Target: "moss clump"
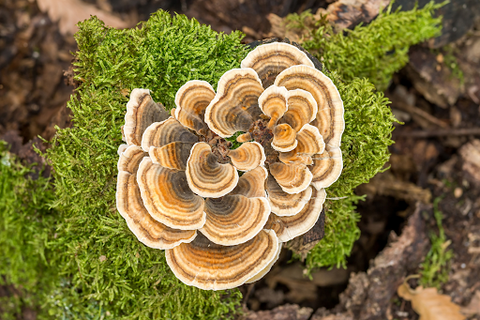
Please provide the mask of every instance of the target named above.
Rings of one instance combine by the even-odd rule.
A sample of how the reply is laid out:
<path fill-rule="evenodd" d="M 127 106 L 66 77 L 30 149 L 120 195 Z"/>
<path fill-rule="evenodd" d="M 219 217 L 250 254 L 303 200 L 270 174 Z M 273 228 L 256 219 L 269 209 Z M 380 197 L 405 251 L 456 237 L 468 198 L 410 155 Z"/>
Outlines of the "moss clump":
<path fill-rule="evenodd" d="M 360 216 L 355 211 L 355 203 L 362 198 L 353 194 L 353 189 L 359 185 L 368 182 L 371 177 L 380 172 L 390 156 L 388 146 L 394 143 L 390 138 L 395 120 L 388 105 L 390 101 L 380 92 L 376 92 L 374 86 L 366 79 L 356 78 L 349 82 L 344 82 L 339 79 L 338 74 L 332 73 L 332 78 L 339 91 L 344 103 L 345 113 L 345 128 L 341 146 L 344 166 L 341 176 L 332 186 L 327 189 L 327 200 L 325 204 L 326 219 L 325 224 L 325 237 L 310 252 L 307 258 L 307 269 L 326 266 L 344 266 L 355 240 L 359 238 L 360 232 L 356 224 Z"/>
<path fill-rule="evenodd" d="M 426 288 L 435 287 L 438 289 L 449 280 L 449 272 L 451 265 L 451 260 L 453 257 L 453 250 L 448 248 L 451 243 L 451 240 L 447 240 L 442 222 L 444 218 L 443 214 L 439 209 L 439 204 L 442 200 L 442 197 L 437 197 L 433 202 L 433 213 L 438 230 L 438 235 L 431 230 L 429 236 L 431 244 L 431 247 L 425 258 L 424 262 L 420 265 L 422 270 L 419 284 Z"/>
<path fill-rule="evenodd" d="M 45 301 L 46 296 L 56 280 L 57 276 L 54 266 L 48 264 L 51 254 L 47 247 L 48 241 L 53 238 L 56 215 L 48 206 L 54 196 L 49 180 L 41 176 L 35 180 L 31 178 L 32 172 L 31 166 L 25 166 L 13 155 L 7 151 L 6 142 L 0 141 L 0 276 L 0 285 L 12 285 L 18 289 L 20 294 L 0 298 L 0 319 L 17 319 L 24 307 L 33 308 Z"/>
<path fill-rule="evenodd" d="M 203 291 L 183 284 L 177 280 L 166 264 L 164 252 L 144 247 L 129 230 L 124 220 L 116 211 L 115 198 L 118 155 L 116 151 L 121 142 L 120 126 L 124 124 L 127 99 L 124 94 L 137 87 L 150 89 L 155 100 L 163 103 L 169 110 L 174 104 L 175 91 L 188 80 L 201 79 L 215 84 L 224 72 L 237 66 L 246 53 L 245 47 L 240 44 L 241 34 L 236 32 L 226 36 L 183 16 L 171 17 L 169 13 L 160 11 L 141 27 L 130 30 L 116 30 L 105 27 L 96 17 L 82 23 L 76 37 L 79 47 L 75 64 L 76 78 L 82 83 L 68 105 L 73 111 L 74 128 L 59 130 L 47 155 L 55 170 L 55 184 L 56 198 L 54 205 L 61 213 L 58 228 L 58 236 L 52 244 L 58 255 L 54 258 L 62 274 L 68 276 L 69 282 L 58 290 L 52 301 L 52 314 L 70 313 L 79 318 L 91 312 L 92 305 L 99 315 L 109 315 L 115 319 L 219 319 L 235 313 L 240 301 L 239 291 L 217 292 Z"/>
<path fill-rule="evenodd" d="M 393 0 L 386 10 L 380 13 L 378 17 L 366 26 L 360 25 L 353 29 L 344 32 L 335 33 L 331 25 L 324 19 L 317 20 L 312 27 L 306 22 L 314 19 L 312 13 L 306 12 L 300 15 L 292 14 L 287 18 L 288 23 L 287 28 L 299 31 L 306 34 L 301 44 L 306 49 L 315 55 L 330 70 L 337 70 L 344 80 L 352 80 L 357 77 L 365 77 L 375 84 L 376 88 L 382 91 L 387 88 L 394 72 L 400 70 L 408 61 L 408 53 L 409 47 L 440 34 L 441 26 L 441 18 L 433 17 L 433 11 L 444 4 L 436 4 L 432 1 L 421 9 L 414 8 L 410 11 L 399 11 L 391 12 Z"/>

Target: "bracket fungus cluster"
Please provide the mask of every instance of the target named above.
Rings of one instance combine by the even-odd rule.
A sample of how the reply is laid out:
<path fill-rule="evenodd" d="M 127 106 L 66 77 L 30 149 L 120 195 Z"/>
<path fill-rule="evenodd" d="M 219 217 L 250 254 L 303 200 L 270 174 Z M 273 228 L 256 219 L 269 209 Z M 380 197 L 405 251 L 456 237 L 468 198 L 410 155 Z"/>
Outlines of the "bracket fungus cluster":
<path fill-rule="evenodd" d="M 131 93 L 122 131 L 125 144 L 119 147 L 118 175 L 116 200 L 118 210 L 138 239 L 149 247 L 166 250 L 166 260 L 173 272 L 182 282 L 199 288 L 216 290 L 233 288 L 245 283 L 256 281 L 268 272 L 279 256 L 281 244 L 309 231 L 319 219 L 326 196 L 325 189 L 337 180 L 342 170 L 340 143 L 344 127 L 342 100 L 331 80 L 318 70 L 303 51 L 290 44 L 275 42 L 256 47 L 241 63 L 241 68 L 227 71 L 219 80 L 216 92 L 208 82 L 196 80 L 189 81 L 178 90 L 175 99 L 176 108 L 168 114 L 161 104 L 153 102 L 148 89 L 134 89 Z M 237 139 L 242 145 L 234 150 L 226 139 L 241 132 Z"/>

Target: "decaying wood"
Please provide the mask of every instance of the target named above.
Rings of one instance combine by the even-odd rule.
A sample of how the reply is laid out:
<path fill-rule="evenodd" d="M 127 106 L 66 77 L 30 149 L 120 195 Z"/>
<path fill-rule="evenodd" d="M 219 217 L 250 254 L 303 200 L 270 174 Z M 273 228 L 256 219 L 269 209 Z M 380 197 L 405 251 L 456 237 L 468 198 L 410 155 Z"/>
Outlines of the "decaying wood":
<path fill-rule="evenodd" d="M 401 101 L 395 100 L 395 101 L 392 105 L 392 106 L 407 112 L 414 118 L 419 117 L 426 121 L 428 123 L 436 127 L 444 128 L 448 128 L 449 127 L 447 123 L 441 120 L 440 120 L 433 116 L 429 113 L 424 111 L 416 106 L 410 105 Z"/>
<path fill-rule="evenodd" d="M 137 19 L 137 17 L 132 17 L 131 21 L 126 21 L 106 11 L 99 9 L 93 5 L 77 0 L 62 0 L 61 6 L 56 0 L 37 0 L 37 3 L 41 11 L 47 12 L 51 20 L 59 22 L 59 29 L 62 34 L 73 34 L 78 30 L 77 23 L 87 19 L 92 15 L 96 16 L 106 24 L 106 25 L 117 28 L 125 28 L 134 26 Z"/>
<path fill-rule="evenodd" d="M 426 235 L 424 222 L 421 217 L 421 211 L 427 208 L 417 204 L 415 212 L 408 220 L 408 224 L 404 229 L 401 235 L 377 256 L 366 273 L 362 272 L 351 275 L 348 287 L 345 292 L 340 295 L 340 303 L 332 312 L 320 308 L 311 319 L 318 320 L 348 319 L 367 320 L 386 320 L 386 312 L 397 287 L 402 283 L 405 276 L 415 270 L 427 252 L 429 243 Z"/>
<path fill-rule="evenodd" d="M 440 59 L 437 59 L 436 55 L 427 48 L 416 46 L 411 48 L 409 56 L 410 61 L 406 68 L 407 73 L 417 91 L 421 93 L 427 100 L 443 108 L 454 105 L 463 90 L 460 80 L 452 74 L 452 70 Z"/>
<path fill-rule="evenodd" d="M 471 300 L 469 304 L 461 309 L 462 313 L 468 316 L 479 315 L 480 315 L 480 290 L 476 290 L 474 296 Z"/>
<path fill-rule="evenodd" d="M 9 146 L 9 151 L 14 154 L 27 165 L 32 165 L 32 171 L 27 175 L 35 180 L 39 178 L 40 172 L 43 177 L 49 177 L 51 172 L 51 167 L 47 165 L 46 159 L 42 157 L 35 151 L 34 146 L 44 152 L 46 151 L 47 145 L 41 140 L 37 137 L 24 144 L 21 137 L 18 132 L 13 130 L 5 133 L 4 135 L 0 136 L 0 139 L 6 142 Z"/>
<path fill-rule="evenodd" d="M 431 130 L 426 130 L 404 131 L 396 133 L 396 137 L 402 137 L 423 138 L 437 137 L 452 136 L 470 136 L 468 135 L 476 136 L 480 136 L 480 128 L 451 128 L 453 129 Z"/>
<path fill-rule="evenodd" d="M 305 307 L 301 308 L 297 305 L 288 304 L 283 306 L 278 307 L 272 310 L 265 311 L 251 312 L 243 319 L 246 320 L 305 320 L 309 319 L 313 311 L 313 309 Z"/>
<path fill-rule="evenodd" d="M 335 268 L 330 270 L 324 269 L 320 269 L 316 270 L 311 273 L 311 279 L 306 277 L 304 267 L 301 263 L 297 262 L 284 267 L 275 266 L 271 272 L 265 276 L 265 282 L 270 290 L 274 290 L 279 284 L 289 289 L 282 298 L 289 302 L 300 303 L 307 301 L 315 301 L 317 298 L 318 292 L 318 287 L 330 287 L 347 283 L 351 269 Z"/>
<path fill-rule="evenodd" d="M 358 192 L 362 194 L 367 194 L 371 199 L 375 195 L 390 196 L 410 202 L 414 202 L 419 201 L 425 204 L 430 203 L 432 196 L 430 190 L 422 188 L 410 182 L 398 180 L 388 171 L 377 175 L 367 184 L 360 186 Z"/>

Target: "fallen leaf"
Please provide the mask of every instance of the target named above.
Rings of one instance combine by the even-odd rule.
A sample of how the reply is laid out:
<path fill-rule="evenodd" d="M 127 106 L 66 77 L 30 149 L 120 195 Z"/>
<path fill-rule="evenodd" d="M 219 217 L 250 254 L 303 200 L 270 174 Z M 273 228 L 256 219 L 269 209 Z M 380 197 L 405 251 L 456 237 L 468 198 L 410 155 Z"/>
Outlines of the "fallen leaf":
<path fill-rule="evenodd" d="M 101 20 L 107 25 L 116 28 L 125 28 L 129 27 L 131 23 L 123 20 L 107 12 L 101 10 L 90 4 L 85 3 L 79 0 L 64 0 L 60 1 L 56 0 L 37 0 L 38 7 L 43 12 L 47 12 L 51 20 L 59 23 L 59 29 L 62 34 L 74 34 L 78 29 L 76 25 L 79 21 L 89 19 L 91 15 L 97 16 Z"/>
<path fill-rule="evenodd" d="M 398 295 L 404 299 L 412 302 L 412 307 L 420 316 L 420 320 L 463 320 L 467 318 L 460 313 L 460 306 L 452 302 L 450 296 L 439 294 L 436 288 L 423 288 L 421 285 L 414 290 L 410 288 L 408 284 L 405 281 L 397 290 Z"/>
<path fill-rule="evenodd" d="M 476 290 L 474 295 L 470 302 L 466 307 L 462 307 L 461 309 L 462 313 L 468 316 L 476 315 L 480 315 L 480 291 L 478 290 Z"/>

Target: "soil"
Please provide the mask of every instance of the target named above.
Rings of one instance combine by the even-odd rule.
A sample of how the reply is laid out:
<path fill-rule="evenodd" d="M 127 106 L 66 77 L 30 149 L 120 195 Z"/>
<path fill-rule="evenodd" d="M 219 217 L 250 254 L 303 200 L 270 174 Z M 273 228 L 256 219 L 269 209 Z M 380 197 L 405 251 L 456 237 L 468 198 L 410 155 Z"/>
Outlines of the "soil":
<path fill-rule="evenodd" d="M 480 8 L 478 1 L 461 0 L 442 9 L 448 18 L 442 36 L 434 41 L 410 48 L 410 64 L 396 74 L 386 94 L 392 101 L 392 110 L 405 125 L 398 125 L 393 134 L 396 143 L 391 147 L 390 170 L 377 176 L 368 184 L 358 187 L 357 194 L 367 194 L 367 200 L 359 204 L 361 237 L 355 244 L 346 269 L 317 270 L 313 272 L 311 280 L 305 277 L 302 262 L 291 263 L 291 251 L 284 250 L 279 261 L 264 279 L 255 284 L 243 286 L 245 319 L 420 319 L 410 303 L 397 296 L 396 291 L 406 276 L 421 272 L 420 265 L 430 247 L 429 235 L 437 230 L 433 216 L 432 202 L 440 197 L 439 209 L 444 215 L 443 227 L 454 255 L 449 268 L 449 280 L 440 287 L 441 291 L 462 307 L 469 305 L 480 292 L 480 159 L 480 73 Z M 0 0 L 0 137 L 11 144 L 12 150 L 27 161 L 40 163 L 44 161 L 32 150 L 32 142 L 44 149 L 37 135 L 50 140 L 55 133 L 55 126 L 64 127 L 71 125 L 66 103 L 73 92 L 71 62 L 76 46 L 73 36 L 60 32 L 59 23 L 51 21 L 47 13 L 41 12 L 35 0 Z M 158 0 L 126 1 L 88 0 L 87 2 L 118 16 L 127 15 L 145 21 L 149 14 L 160 8 L 185 14 L 211 26 L 214 30 L 226 32 L 241 30 L 247 34 L 245 42 L 260 40 L 271 32 L 268 17 L 272 13 L 282 17 L 291 12 L 314 11 L 337 1 L 336 14 L 348 13 L 347 0 L 263 0 L 259 1 L 243 0 Z M 19 294 L 15 288 L 0 285 L 0 296 Z M 35 311 L 24 309 L 17 319 L 36 319 Z M 368 10 L 368 17 L 356 15 L 353 24 L 370 21 L 375 14 Z M 471 313 L 469 319 L 480 319 L 480 314 Z M 409 0 L 401 0 L 403 8 L 410 5 Z M 463 9 L 468 11 L 467 19 L 462 20 Z M 459 69 L 464 79 L 459 81 Z"/>

